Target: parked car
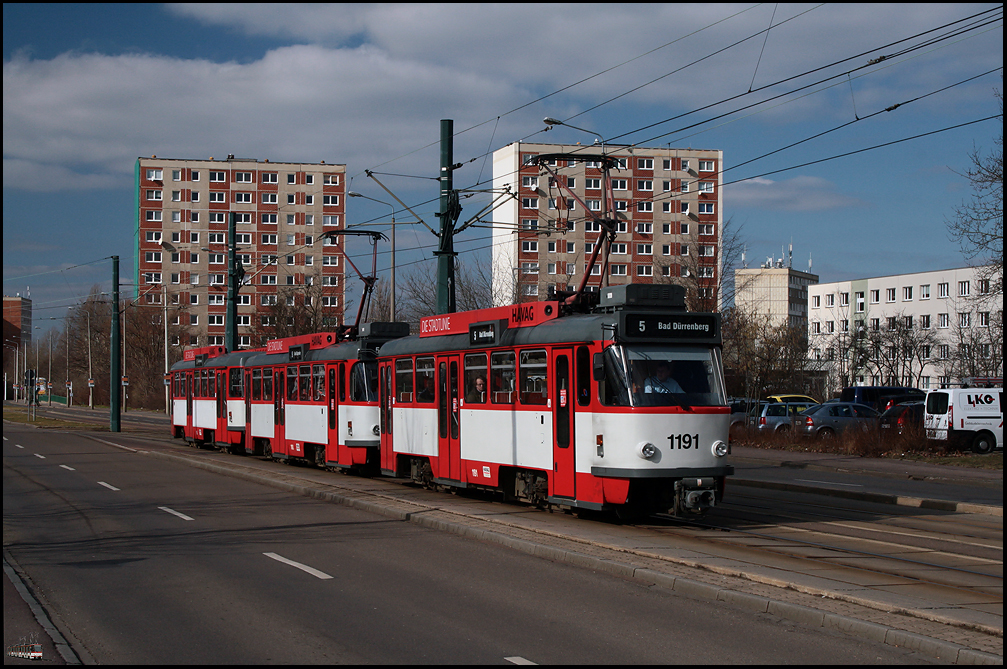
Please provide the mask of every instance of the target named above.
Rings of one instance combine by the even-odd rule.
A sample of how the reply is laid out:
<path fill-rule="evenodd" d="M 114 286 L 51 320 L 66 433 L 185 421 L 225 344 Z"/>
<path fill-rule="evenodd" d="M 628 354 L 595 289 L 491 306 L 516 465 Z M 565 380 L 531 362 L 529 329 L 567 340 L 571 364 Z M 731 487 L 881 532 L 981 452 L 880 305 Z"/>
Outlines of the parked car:
<path fill-rule="evenodd" d="M 731 407 L 731 414 L 730 429 L 729 433 L 730 439 L 735 440 L 746 434 L 751 421 L 749 417 L 750 413 L 764 403 L 754 399 L 736 398 L 729 398 L 728 401 Z"/>
<path fill-rule="evenodd" d="M 754 421 L 756 430 L 760 433 L 776 433 L 790 431 L 799 425 L 799 417 L 803 411 L 816 404 L 812 402 L 769 402 L 759 407 L 758 418 Z"/>
<path fill-rule="evenodd" d="M 924 422 L 928 439 L 942 442 L 948 446 L 970 446 L 975 453 L 984 454 L 1003 448 L 1003 426 L 1002 387 L 990 388 L 964 388 L 932 390 L 926 395 Z"/>
<path fill-rule="evenodd" d="M 730 439 L 737 439 L 748 432 L 748 428 L 755 423 L 755 419 L 759 416 L 758 410 L 765 402 L 749 398 L 749 399 L 735 397 L 728 398 L 727 402 L 731 405 L 731 418 Z"/>
<path fill-rule="evenodd" d="M 866 430 L 879 418 L 880 414 L 869 406 L 857 403 L 847 402 L 836 402 L 817 405 L 809 408 L 800 415 L 802 422 L 800 426 L 801 435 L 808 438 L 829 439 L 846 430 L 853 428 Z"/>
<path fill-rule="evenodd" d="M 880 426 L 883 437 L 924 435 L 923 427 L 925 402 L 920 401 L 905 402 L 894 405 L 883 412 L 880 418 Z"/>
<path fill-rule="evenodd" d="M 852 402 L 867 405 L 879 411 L 883 411 L 897 403 L 912 401 L 921 401 L 925 399 L 926 393 L 915 388 L 891 386 L 851 386 L 843 389 L 840 398 L 841 402 Z"/>
<path fill-rule="evenodd" d="M 774 402 L 807 402 L 811 404 L 819 404 L 818 400 L 807 395 L 799 394 L 775 394 L 767 397 L 765 401 Z"/>

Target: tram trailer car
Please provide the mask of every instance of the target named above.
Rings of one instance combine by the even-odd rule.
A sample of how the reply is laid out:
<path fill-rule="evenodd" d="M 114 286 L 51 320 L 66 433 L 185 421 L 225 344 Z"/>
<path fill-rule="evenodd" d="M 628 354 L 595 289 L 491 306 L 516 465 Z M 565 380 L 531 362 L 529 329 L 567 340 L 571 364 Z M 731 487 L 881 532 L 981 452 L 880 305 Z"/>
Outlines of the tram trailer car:
<path fill-rule="evenodd" d="M 333 334 L 311 335 L 268 342 L 267 350 L 250 357 L 245 363 L 246 386 L 249 390 L 249 435 L 245 452 L 280 460 L 305 459 L 321 467 L 338 468 L 361 468 L 370 464 L 376 470 L 380 440 L 376 353 L 386 341 L 409 334 L 408 323 L 367 323 L 362 326 L 359 338 L 330 345 Z"/>
<path fill-rule="evenodd" d="M 228 353 L 221 347 L 206 347 L 187 351 L 183 360 L 174 366 L 169 376 L 173 400 L 172 434 L 198 447 L 208 446 L 281 460 L 304 459 L 323 467 L 349 468 L 377 462 L 378 437 L 377 370 L 375 352 L 386 339 L 408 335 L 407 323 L 369 323 L 361 327 L 361 336 L 355 341 L 340 341 L 336 333 L 319 333 L 269 341 L 266 348 Z"/>
<path fill-rule="evenodd" d="M 183 360 L 173 366 L 168 376 L 172 399 L 172 435 L 197 446 L 214 446 L 228 450 L 243 449 L 246 413 L 241 372 L 243 361 L 251 355 L 252 351 L 227 352 L 222 346 L 209 346 L 185 351 Z"/>
<path fill-rule="evenodd" d="M 726 477 L 734 472 L 726 462 L 730 413 L 724 388 L 719 314 L 687 313 L 681 286 L 632 284 L 601 289 L 600 304 L 591 313 L 562 315 L 561 302 L 539 302 L 423 318 L 419 334 L 388 342 L 379 353 L 379 383 L 381 398 L 381 469 L 389 475 L 408 476 L 429 487 L 472 487 L 501 491 L 506 498 L 570 509 L 703 512 L 723 498 Z M 661 364 L 668 366 L 679 387 L 673 392 L 658 392 L 654 379 Z"/>

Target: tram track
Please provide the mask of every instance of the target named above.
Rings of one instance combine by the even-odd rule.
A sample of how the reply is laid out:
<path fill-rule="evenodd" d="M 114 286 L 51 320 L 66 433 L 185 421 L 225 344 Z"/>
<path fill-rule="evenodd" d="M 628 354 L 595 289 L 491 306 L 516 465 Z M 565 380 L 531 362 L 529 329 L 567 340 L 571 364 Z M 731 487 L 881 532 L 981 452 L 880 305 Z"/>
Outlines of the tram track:
<path fill-rule="evenodd" d="M 737 560 L 740 543 L 753 563 L 771 564 L 781 560 L 802 563 L 808 573 L 827 571 L 835 577 L 854 583 L 878 580 L 929 586 L 952 591 L 965 598 L 980 592 L 987 599 L 1002 606 L 1003 572 L 1003 547 L 988 539 L 980 543 L 968 538 L 937 536 L 932 531 L 925 535 L 866 521 L 856 525 L 847 520 L 822 521 L 831 514 L 824 512 L 789 512 L 776 509 L 754 509 L 735 500 L 718 508 L 719 515 L 699 520 L 660 517 L 660 524 L 638 524 L 642 528 L 664 536 L 673 535 L 684 540 L 694 540 L 723 547 Z"/>

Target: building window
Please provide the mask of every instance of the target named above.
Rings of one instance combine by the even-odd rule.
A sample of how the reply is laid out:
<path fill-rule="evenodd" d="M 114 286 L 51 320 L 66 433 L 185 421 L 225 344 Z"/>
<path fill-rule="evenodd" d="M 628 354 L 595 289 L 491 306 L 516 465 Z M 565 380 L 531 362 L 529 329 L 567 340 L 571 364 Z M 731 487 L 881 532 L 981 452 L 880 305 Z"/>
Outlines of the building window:
<path fill-rule="evenodd" d="M 938 292 L 939 298 L 949 298 L 949 283 L 938 283 Z"/>
<path fill-rule="evenodd" d="M 639 276 L 652 276 L 653 272 L 653 265 L 638 265 L 636 275 Z"/>
<path fill-rule="evenodd" d="M 653 159 L 649 158 L 638 158 L 637 163 L 637 168 L 645 170 L 653 170 L 654 166 Z"/>
<path fill-rule="evenodd" d="M 238 183 L 253 183 L 253 172 L 234 172 L 234 181 Z"/>
<path fill-rule="evenodd" d="M 969 296 L 970 292 L 970 283 L 967 281 L 961 281 L 958 283 L 959 287 L 958 295 L 961 297 L 965 297 Z"/>
<path fill-rule="evenodd" d="M 146 169 L 146 179 L 149 181 L 163 181 L 163 169 Z"/>
<path fill-rule="evenodd" d="M 222 192 L 209 192 L 209 202 L 214 203 L 222 203 L 226 202 L 226 193 Z"/>
<path fill-rule="evenodd" d="M 162 221 L 162 212 L 157 210 L 148 210 L 146 213 L 146 221 L 158 222 Z"/>
<path fill-rule="evenodd" d="M 237 203 L 252 203 L 252 192 L 234 192 L 234 201 Z"/>
<path fill-rule="evenodd" d="M 610 274 L 613 276 L 627 276 L 627 265 L 623 264 L 611 264 L 611 270 Z"/>
<path fill-rule="evenodd" d="M 698 205 L 698 214 L 715 214 L 715 203 L 701 202 Z"/>
<path fill-rule="evenodd" d="M 926 300 L 930 298 L 930 284 L 920 285 L 920 300 Z"/>
<path fill-rule="evenodd" d="M 945 313 L 938 314 L 938 328 L 943 329 L 947 329 L 950 325 L 949 314 Z"/>
<path fill-rule="evenodd" d="M 262 193 L 262 204 L 277 204 L 277 193 Z"/>
<path fill-rule="evenodd" d="M 268 184 L 274 184 L 278 183 L 278 173 L 261 173 L 261 183 Z"/>
<path fill-rule="evenodd" d="M 714 193 L 714 182 L 700 181 L 698 184 L 698 191 L 701 193 Z"/>
<path fill-rule="evenodd" d="M 812 299 L 812 308 L 820 308 L 821 304 L 821 296 L 817 295 L 813 295 L 811 299 Z"/>
<path fill-rule="evenodd" d="M 700 172 L 710 172 L 714 171 L 714 161 L 710 160 L 698 160 L 699 168 L 698 168 Z"/>
<path fill-rule="evenodd" d="M 642 191 L 653 191 L 653 182 L 650 180 L 637 180 L 637 190 Z"/>

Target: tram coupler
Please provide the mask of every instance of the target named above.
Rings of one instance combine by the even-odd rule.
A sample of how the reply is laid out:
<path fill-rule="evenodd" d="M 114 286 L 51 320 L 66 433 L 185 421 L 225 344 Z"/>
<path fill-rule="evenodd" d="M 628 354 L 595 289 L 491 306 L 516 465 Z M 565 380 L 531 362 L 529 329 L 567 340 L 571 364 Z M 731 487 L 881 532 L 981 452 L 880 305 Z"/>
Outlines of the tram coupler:
<path fill-rule="evenodd" d="M 675 481 L 675 513 L 687 512 L 698 513 L 704 513 L 710 508 L 714 506 L 716 501 L 716 479 L 712 477 L 704 477 L 702 478 L 686 478 Z"/>

